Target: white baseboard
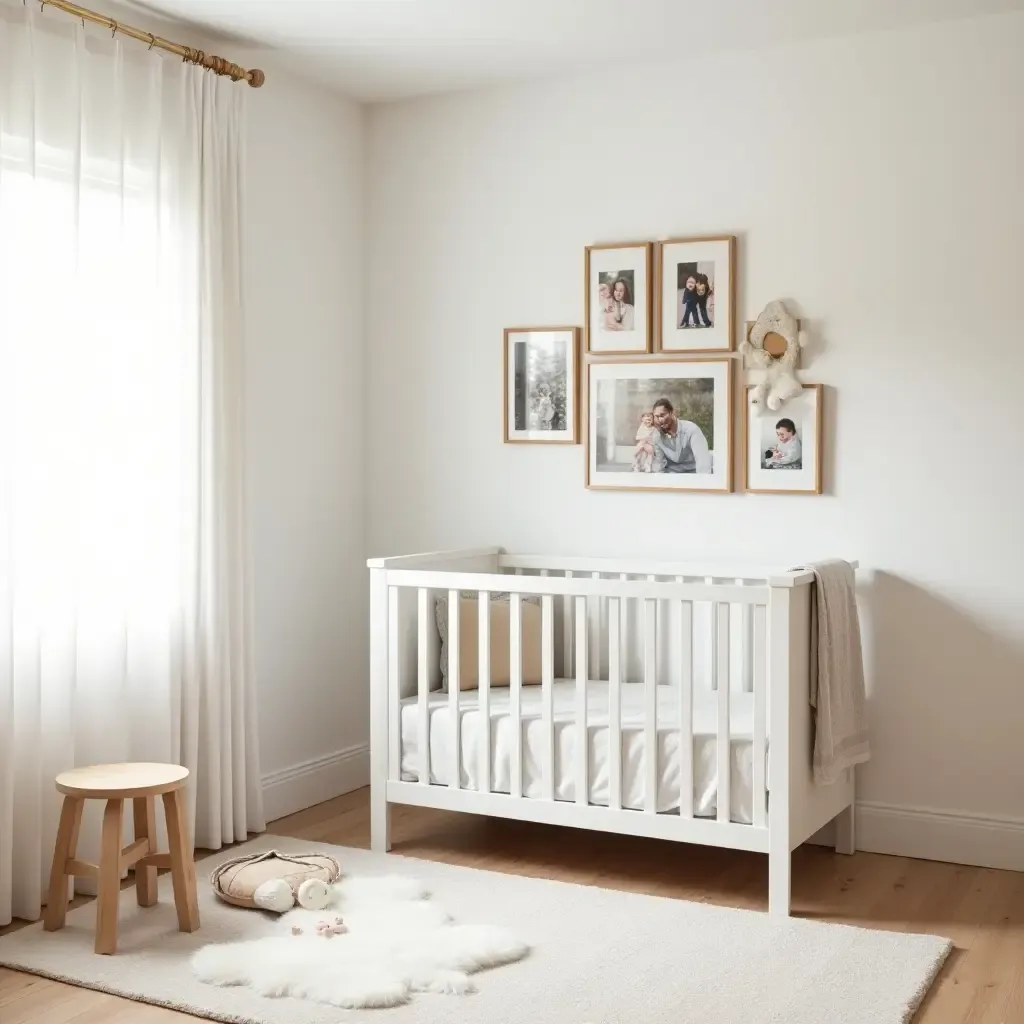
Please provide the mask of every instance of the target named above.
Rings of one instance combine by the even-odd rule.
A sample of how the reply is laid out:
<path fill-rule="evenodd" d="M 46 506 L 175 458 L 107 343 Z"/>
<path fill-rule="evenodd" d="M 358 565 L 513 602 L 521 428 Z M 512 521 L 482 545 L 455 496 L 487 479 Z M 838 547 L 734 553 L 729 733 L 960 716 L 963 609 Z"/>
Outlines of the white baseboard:
<path fill-rule="evenodd" d="M 964 813 L 954 813 L 872 802 L 858 802 L 856 810 L 856 848 L 863 851 L 976 866 L 1020 871 L 1024 870 L 1024 819 L 1000 819 Z M 829 824 L 809 841 L 822 845 L 833 845 L 832 828 Z"/>
<path fill-rule="evenodd" d="M 359 788 L 369 785 L 369 745 L 364 743 L 264 775 L 262 779 L 265 818 L 269 822 Z"/>

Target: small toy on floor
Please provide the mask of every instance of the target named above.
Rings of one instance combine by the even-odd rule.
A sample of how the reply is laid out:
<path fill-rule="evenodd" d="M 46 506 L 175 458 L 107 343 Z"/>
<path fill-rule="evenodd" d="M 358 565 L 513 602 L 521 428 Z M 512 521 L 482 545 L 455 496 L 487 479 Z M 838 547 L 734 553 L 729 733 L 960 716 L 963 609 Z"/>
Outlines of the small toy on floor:
<path fill-rule="evenodd" d="M 339 916 L 335 918 L 333 923 L 322 921 L 318 922 L 316 929 L 316 935 L 329 938 L 337 934 L 345 934 L 348 930 L 344 923 L 343 918 Z"/>
<path fill-rule="evenodd" d="M 210 879 L 217 895 L 226 902 L 239 907 L 283 913 L 297 905 L 307 910 L 318 911 L 326 909 L 332 898 L 332 884 L 341 877 L 340 864 L 332 857 L 321 854 L 285 854 L 273 850 L 259 855 L 236 858 L 220 866 Z"/>
<path fill-rule="evenodd" d="M 327 938 L 337 935 L 348 933 L 348 929 L 341 916 L 335 918 L 333 923 L 321 920 L 317 923 L 315 935 Z M 292 926 L 291 933 L 295 937 L 303 934 L 303 929 L 298 926 Z"/>

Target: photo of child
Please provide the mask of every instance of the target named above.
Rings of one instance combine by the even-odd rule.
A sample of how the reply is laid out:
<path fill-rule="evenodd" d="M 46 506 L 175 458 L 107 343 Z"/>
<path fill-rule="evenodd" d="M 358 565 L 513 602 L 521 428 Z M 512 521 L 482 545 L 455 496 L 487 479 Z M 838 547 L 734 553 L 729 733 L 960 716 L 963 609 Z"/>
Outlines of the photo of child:
<path fill-rule="evenodd" d="M 679 329 L 698 328 L 709 328 L 714 326 L 714 261 L 677 263 L 677 293 L 678 297 L 677 324 Z"/>
<path fill-rule="evenodd" d="M 528 341 L 515 341 L 512 350 L 514 381 L 513 428 L 517 431 L 535 431 L 552 432 L 563 431 L 568 428 L 567 407 L 567 387 L 569 368 L 569 354 L 566 342 L 563 338 L 537 333 Z"/>
<path fill-rule="evenodd" d="M 578 387 L 580 330 L 573 327 L 539 327 L 535 328 L 505 328 L 503 341 L 504 369 L 503 434 L 505 443 L 577 444 L 579 440 L 579 422 Z"/>
<path fill-rule="evenodd" d="M 765 418 L 762 436 L 762 447 L 761 469 L 798 470 L 802 469 L 802 443 L 798 433 L 797 426 L 792 418 L 785 417 L 775 421 L 772 428 L 773 418 Z"/>
<path fill-rule="evenodd" d="M 654 422 L 654 415 L 652 411 L 644 411 L 640 417 L 640 423 L 635 436 L 636 444 L 633 456 L 633 472 L 652 473 L 661 469 L 655 470 L 656 457 L 658 453 L 655 447 L 654 436 L 657 432 Z"/>
<path fill-rule="evenodd" d="M 624 270 L 622 271 L 603 271 L 598 274 L 597 321 L 598 329 L 606 331 L 622 332 L 634 330 L 634 270 Z"/>

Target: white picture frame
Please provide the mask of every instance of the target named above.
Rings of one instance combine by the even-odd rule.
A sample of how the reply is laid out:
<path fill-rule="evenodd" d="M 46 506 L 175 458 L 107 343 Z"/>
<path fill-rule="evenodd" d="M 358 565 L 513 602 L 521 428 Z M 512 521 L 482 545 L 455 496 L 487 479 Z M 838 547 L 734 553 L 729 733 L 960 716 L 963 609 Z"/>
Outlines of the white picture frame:
<path fill-rule="evenodd" d="M 633 242 L 592 245 L 585 247 L 585 350 L 592 355 L 643 354 L 651 351 L 653 328 L 652 304 L 653 280 L 652 242 Z"/>
<path fill-rule="evenodd" d="M 659 241 L 656 246 L 656 351 L 668 354 L 711 354 L 732 352 L 735 346 L 735 236 L 716 237 L 676 238 Z"/>
<path fill-rule="evenodd" d="M 733 490 L 733 360 L 726 358 L 679 359 L 667 356 L 650 356 L 639 360 L 622 357 L 588 360 L 585 411 L 586 487 L 596 489 L 729 493 Z"/>
<path fill-rule="evenodd" d="M 822 491 L 822 462 L 823 386 L 819 384 L 803 384 L 801 393 L 786 401 L 780 409 L 774 412 L 752 402 L 753 386 L 745 387 L 743 396 L 744 492 L 759 494 L 789 494 L 820 495 Z"/>

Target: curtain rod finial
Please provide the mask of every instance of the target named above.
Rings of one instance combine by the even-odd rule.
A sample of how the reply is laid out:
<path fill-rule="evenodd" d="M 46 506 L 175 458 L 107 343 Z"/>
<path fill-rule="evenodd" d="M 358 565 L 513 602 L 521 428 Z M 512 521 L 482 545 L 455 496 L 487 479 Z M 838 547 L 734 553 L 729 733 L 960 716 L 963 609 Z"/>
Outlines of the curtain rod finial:
<path fill-rule="evenodd" d="M 259 69 L 251 69 L 248 74 L 248 84 L 254 88 L 259 88 L 265 83 L 265 75 L 263 71 Z"/>

